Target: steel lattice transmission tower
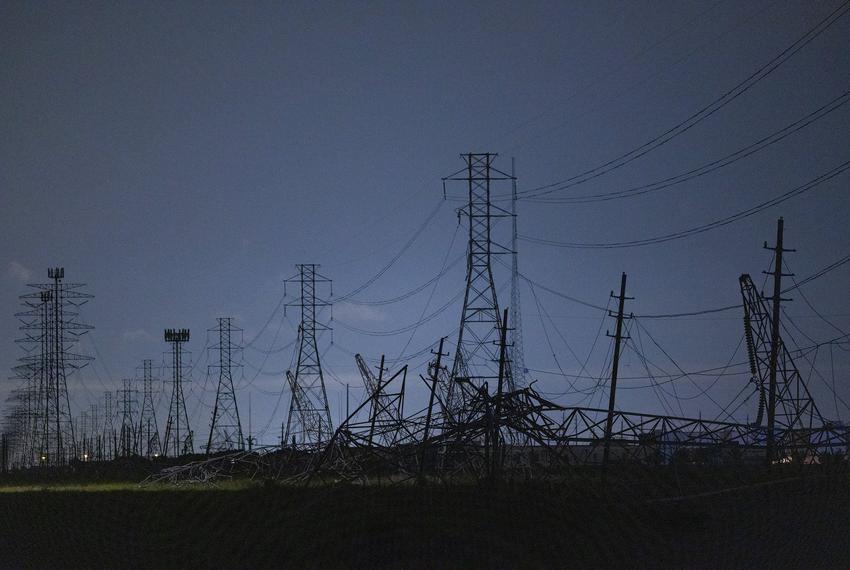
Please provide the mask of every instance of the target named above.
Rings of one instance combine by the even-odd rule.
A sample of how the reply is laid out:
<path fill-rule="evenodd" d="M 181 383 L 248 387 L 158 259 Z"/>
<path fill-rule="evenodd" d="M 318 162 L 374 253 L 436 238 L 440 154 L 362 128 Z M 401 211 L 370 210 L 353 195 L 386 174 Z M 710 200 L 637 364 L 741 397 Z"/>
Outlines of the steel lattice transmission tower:
<path fill-rule="evenodd" d="M 145 458 L 158 457 L 162 452 L 153 396 L 153 361 L 145 359 L 142 364 L 142 370 L 143 394 L 138 431 L 139 447 L 139 454 Z"/>
<path fill-rule="evenodd" d="M 297 266 L 299 272 L 297 276 L 287 279 L 285 283 L 298 283 L 300 288 L 300 299 L 285 306 L 297 306 L 301 308 L 301 321 L 298 329 L 299 345 L 296 371 L 294 375 L 287 370 L 287 378 L 292 393 L 290 407 L 285 428 L 282 435 L 282 446 L 318 445 L 329 440 L 333 431 L 317 340 L 317 334 L 323 331 L 330 330 L 328 326 L 317 322 L 317 311 L 331 304 L 317 296 L 316 291 L 317 284 L 331 283 L 331 280 L 317 273 L 318 264 L 301 264 Z"/>
<path fill-rule="evenodd" d="M 193 436 L 188 419 L 182 387 L 183 377 L 183 354 L 182 345 L 190 340 L 190 329 L 165 329 L 164 334 L 164 340 L 172 345 L 172 393 L 164 439 L 164 455 L 176 456 L 194 453 Z"/>
<path fill-rule="evenodd" d="M 119 447 L 118 452 L 119 456 L 126 457 L 137 454 L 137 433 L 134 418 L 138 402 L 137 397 L 138 391 L 132 388 L 132 380 L 128 379 L 123 379 L 123 389 L 117 391 L 118 400 L 121 407 L 121 417 L 122 417 L 119 440 Z"/>
<path fill-rule="evenodd" d="M 514 177 L 493 168 L 492 163 L 497 155 L 489 153 L 461 155 L 467 166 L 454 175 L 444 178 L 444 186 L 446 181 L 466 181 L 468 196 L 467 204 L 459 211 L 468 221 L 467 275 L 465 295 L 451 375 L 449 400 L 461 407 L 467 398 L 487 384 L 489 389 L 495 389 L 495 382 L 499 381 L 498 364 L 500 360 L 498 346 L 502 321 L 492 269 L 492 255 L 512 253 L 509 249 L 492 241 L 492 222 L 494 218 L 511 217 L 511 213 L 491 203 L 491 187 L 495 181 L 514 181 Z M 505 379 L 508 392 L 515 389 L 511 366 L 507 366 Z M 461 398 L 453 393 L 459 388 L 461 392 Z"/>
<path fill-rule="evenodd" d="M 20 297 L 27 310 L 16 315 L 21 321 L 21 329 L 25 335 L 19 342 L 27 352 L 15 369 L 18 378 L 25 379 L 23 424 L 26 431 L 22 438 L 22 464 L 63 465 L 77 457 L 77 447 L 67 385 L 67 376 L 89 363 L 90 357 L 73 352 L 73 347 L 85 333 L 94 328 L 78 321 L 78 308 L 93 297 L 81 291 L 83 284 L 64 283 L 64 268 L 50 268 L 47 273 L 51 283 L 29 285 L 37 290 Z"/>
<path fill-rule="evenodd" d="M 234 450 L 244 450 L 244 441 L 232 375 L 232 370 L 242 365 L 233 361 L 241 349 L 241 343 L 233 343 L 233 332 L 241 333 L 242 329 L 233 326 L 231 318 L 218 318 L 218 327 L 209 331 L 218 335 L 218 344 L 210 348 L 218 351 L 218 363 L 210 366 L 211 369 L 218 369 L 219 381 L 210 426 L 210 432 L 206 450 L 207 454 L 223 451 Z"/>
<path fill-rule="evenodd" d="M 102 458 L 108 460 L 114 459 L 116 455 L 118 446 L 116 431 L 114 425 L 114 412 L 112 404 L 112 392 L 107 390 L 104 394 L 104 416 L 102 430 Z"/>

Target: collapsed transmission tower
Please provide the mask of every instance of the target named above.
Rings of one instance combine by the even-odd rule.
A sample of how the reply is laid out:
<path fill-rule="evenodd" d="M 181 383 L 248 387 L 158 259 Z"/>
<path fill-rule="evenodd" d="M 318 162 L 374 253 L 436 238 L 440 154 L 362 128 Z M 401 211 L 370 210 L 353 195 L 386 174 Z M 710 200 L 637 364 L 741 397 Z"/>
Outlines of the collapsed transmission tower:
<path fill-rule="evenodd" d="M 772 272 L 774 288 L 773 295 L 768 298 L 758 291 L 749 274 L 743 274 L 739 279 L 743 301 L 745 333 L 751 375 L 758 397 L 758 409 L 755 425 L 761 426 L 766 412 L 766 452 L 765 461 L 769 464 L 777 460 L 781 449 L 789 446 L 788 436 L 796 430 L 810 430 L 818 423 L 823 424 L 823 419 L 780 334 L 781 302 L 790 300 L 781 297 L 781 277 L 791 275 L 782 273 L 782 253 L 795 250 L 783 248 L 784 220 L 779 218 L 777 228 L 777 239 L 775 247 L 768 247 L 765 242 L 765 248 L 774 251 L 774 267 Z"/>
<path fill-rule="evenodd" d="M 145 458 L 158 457 L 162 452 L 154 403 L 153 398 L 153 371 L 152 360 L 143 360 L 142 371 L 143 393 L 138 432 L 139 434 L 139 454 Z"/>
<path fill-rule="evenodd" d="M 182 345 L 190 340 L 190 329 L 165 329 L 164 334 L 164 340 L 172 345 L 172 391 L 167 422 L 165 431 L 163 455 L 176 456 L 194 453 L 193 434 L 189 424 L 182 387 L 183 377 L 183 354 Z"/>
<path fill-rule="evenodd" d="M 218 318 L 218 326 L 210 331 L 218 335 L 218 344 L 210 348 L 218 351 L 218 363 L 209 367 L 218 370 L 219 380 L 210 426 L 210 432 L 206 450 L 207 454 L 223 451 L 234 450 L 244 450 L 244 442 L 232 374 L 233 368 L 237 368 L 241 365 L 233 360 L 241 349 L 241 343 L 233 343 L 233 333 L 242 330 L 233 326 L 231 318 Z"/>
<path fill-rule="evenodd" d="M 123 389 L 118 390 L 118 398 L 121 408 L 121 414 L 122 418 L 120 432 L 118 454 L 122 457 L 128 457 L 137 453 L 137 438 L 136 425 L 134 421 L 134 417 L 137 405 L 137 390 L 132 388 L 132 381 L 129 379 L 123 379 Z"/>
<path fill-rule="evenodd" d="M 50 268 L 47 273 L 51 283 L 29 285 L 37 291 L 20 296 L 27 310 L 16 315 L 22 323 L 21 328 L 25 336 L 18 341 L 27 352 L 15 369 L 17 377 L 25 381 L 22 400 L 24 407 L 20 423 L 25 431 L 20 438 L 19 462 L 23 465 L 63 465 L 77 458 L 77 447 L 66 380 L 70 374 L 89 363 L 90 357 L 73 352 L 73 347 L 92 327 L 78 321 L 78 308 L 93 297 L 81 291 L 83 284 L 64 283 L 64 268 Z"/>
<path fill-rule="evenodd" d="M 300 298 L 287 306 L 297 306 L 301 308 L 301 321 L 298 328 L 299 344 L 296 370 L 294 375 L 287 370 L 287 378 L 291 391 L 291 401 L 285 429 L 282 435 L 281 446 L 318 445 L 329 440 L 333 430 L 318 346 L 317 333 L 331 329 L 326 325 L 317 322 L 317 311 L 331 304 L 317 296 L 316 291 L 317 284 L 330 283 L 330 279 L 319 274 L 316 270 L 319 266 L 314 264 L 301 264 L 297 266 L 299 272 L 297 276 L 287 279 L 285 283 L 297 282 L 300 288 Z"/>
<path fill-rule="evenodd" d="M 493 168 L 492 163 L 497 155 L 489 153 L 477 154 L 462 154 L 467 166 L 454 175 L 444 178 L 444 188 L 446 181 L 463 181 L 467 183 L 468 202 L 459 212 L 468 219 L 467 274 L 464 300 L 451 375 L 450 391 L 447 400 L 462 408 L 474 394 L 488 385 L 491 391 L 500 379 L 496 365 L 500 361 L 498 347 L 502 322 L 493 275 L 491 255 L 511 253 L 509 249 L 491 240 L 491 223 L 494 218 L 511 217 L 511 213 L 491 203 L 491 187 L 494 181 L 515 180 L 513 176 Z M 504 384 L 507 391 L 515 390 L 514 379 L 509 365 L 505 371 Z M 458 409 L 448 411 L 453 416 Z M 460 389 L 460 397 L 453 393 Z"/>

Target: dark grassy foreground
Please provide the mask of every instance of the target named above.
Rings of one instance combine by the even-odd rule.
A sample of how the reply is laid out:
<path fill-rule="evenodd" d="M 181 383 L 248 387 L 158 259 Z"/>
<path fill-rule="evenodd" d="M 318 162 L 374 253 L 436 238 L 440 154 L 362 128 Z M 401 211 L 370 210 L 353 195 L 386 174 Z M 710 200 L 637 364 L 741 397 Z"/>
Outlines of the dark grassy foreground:
<path fill-rule="evenodd" d="M 606 488 L 590 478 L 556 485 L 516 485 L 493 489 L 479 487 L 303 488 L 246 485 L 216 490 L 138 490 L 128 485 L 91 487 L 96 490 L 17 491 L 0 493 L 0 563 L 4 567 L 75 568 L 194 567 L 225 568 L 327 568 L 350 567 L 438 568 L 633 567 L 850 567 L 850 478 L 844 474 L 798 478 L 775 477 L 781 481 L 702 497 L 659 502 L 645 486 L 611 482 Z M 703 493 L 721 485 L 703 485 Z"/>

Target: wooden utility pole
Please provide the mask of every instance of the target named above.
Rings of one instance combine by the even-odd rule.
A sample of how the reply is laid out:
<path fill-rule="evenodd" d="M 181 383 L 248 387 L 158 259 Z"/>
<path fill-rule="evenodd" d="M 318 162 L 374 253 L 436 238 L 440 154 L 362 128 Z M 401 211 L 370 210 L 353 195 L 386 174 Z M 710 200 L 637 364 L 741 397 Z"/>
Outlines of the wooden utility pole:
<path fill-rule="evenodd" d="M 621 348 L 621 341 L 625 338 L 629 338 L 623 336 L 622 329 L 624 317 L 624 306 L 625 300 L 633 298 L 625 296 L 627 276 L 624 272 L 621 277 L 620 295 L 616 297 L 612 291 L 610 296 L 619 300 L 618 311 L 616 317 L 616 331 L 613 337 L 615 342 L 609 398 L 608 410 L 605 433 L 603 457 L 603 466 L 607 468 L 610 454 L 610 446 L 613 427 L 618 371 Z M 614 316 L 610 311 L 608 316 Z M 609 337 L 613 335 L 608 334 Z"/>
<path fill-rule="evenodd" d="M 445 337 L 441 337 L 438 350 L 436 354 L 436 361 L 431 373 L 431 384 L 429 400 L 421 447 L 419 462 L 419 469 L 417 481 L 420 486 L 424 481 L 424 467 L 427 456 L 427 449 L 429 442 L 431 422 L 437 384 L 438 384 L 440 371 L 442 366 L 442 357 L 447 355 L 443 353 Z"/>

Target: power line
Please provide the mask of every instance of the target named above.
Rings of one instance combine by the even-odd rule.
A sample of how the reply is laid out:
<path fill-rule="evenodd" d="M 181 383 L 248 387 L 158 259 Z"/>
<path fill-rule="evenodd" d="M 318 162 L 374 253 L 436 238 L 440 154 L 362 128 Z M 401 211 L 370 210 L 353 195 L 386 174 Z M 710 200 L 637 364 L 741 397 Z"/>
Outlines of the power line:
<path fill-rule="evenodd" d="M 393 258 L 382 268 L 378 272 L 368 279 L 362 284 L 349 292 L 335 299 L 335 302 L 345 301 L 358 294 L 370 286 L 387 272 L 407 251 L 430 223 L 436 216 L 442 206 L 443 201 L 439 201 L 436 206 L 427 217 L 424 221 Z"/>
<path fill-rule="evenodd" d="M 675 186 L 693 179 L 698 178 L 735 163 L 785 139 L 838 109 L 850 101 L 850 89 L 838 97 L 809 114 L 762 138 L 730 154 L 674 176 L 669 177 L 649 183 L 618 191 L 571 197 L 545 199 L 530 197 L 523 198 L 527 201 L 551 204 L 574 204 L 593 203 L 640 196 Z"/>
<path fill-rule="evenodd" d="M 379 306 L 396 303 L 400 301 L 405 300 L 421 292 L 431 285 L 435 283 L 465 258 L 465 253 L 454 259 L 448 266 L 444 266 L 437 274 L 426 282 L 404 293 L 392 298 L 382 300 L 362 301 L 348 298 L 345 302 L 357 305 L 374 306 Z"/>
<path fill-rule="evenodd" d="M 850 169 L 850 159 L 814 179 L 804 184 L 771 199 L 731 215 L 708 223 L 671 233 L 642 239 L 617 242 L 600 243 L 589 243 L 567 242 L 545 239 L 532 236 L 520 235 L 520 239 L 527 242 L 561 248 L 584 249 L 612 249 L 638 247 L 657 244 L 686 238 L 718 228 L 744 219 L 816 188 L 822 184 Z"/>
<path fill-rule="evenodd" d="M 427 316 L 419 319 L 419 320 L 403 327 L 387 331 L 374 331 L 355 327 L 339 320 L 333 321 L 342 327 L 350 331 L 371 336 L 392 336 L 404 333 L 413 330 L 421 325 L 426 323 L 440 315 L 454 303 L 460 299 L 464 292 L 461 290 L 445 304 Z"/>
<path fill-rule="evenodd" d="M 850 0 L 847 0 L 827 16 L 781 52 L 745 79 L 707 105 L 667 130 L 639 146 L 597 166 L 565 179 L 519 192 L 520 195 L 537 197 L 576 186 L 620 168 L 658 148 L 694 127 L 742 95 L 770 74 L 828 29 L 850 9 Z"/>
<path fill-rule="evenodd" d="M 702 315 L 716 313 L 741 308 L 743 304 L 735 304 L 721 307 L 699 310 L 687 312 L 660 314 L 639 315 L 639 318 L 646 319 L 660 319 L 677 318 Z M 814 281 L 847 263 L 850 262 L 850 255 L 847 255 L 798 282 L 792 278 L 794 285 L 783 289 L 782 294 L 795 290 L 799 290 L 802 286 Z M 816 315 L 825 320 L 823 316 L 807 301 L 810 307 L 814 311 Z M 842 329 L 836 329 L 843 333 Z"/>

